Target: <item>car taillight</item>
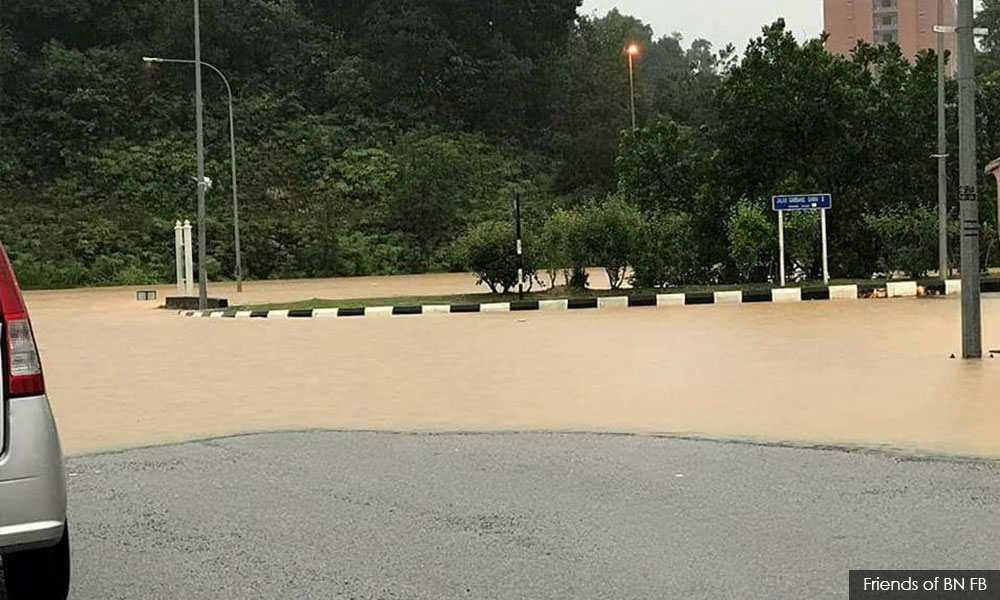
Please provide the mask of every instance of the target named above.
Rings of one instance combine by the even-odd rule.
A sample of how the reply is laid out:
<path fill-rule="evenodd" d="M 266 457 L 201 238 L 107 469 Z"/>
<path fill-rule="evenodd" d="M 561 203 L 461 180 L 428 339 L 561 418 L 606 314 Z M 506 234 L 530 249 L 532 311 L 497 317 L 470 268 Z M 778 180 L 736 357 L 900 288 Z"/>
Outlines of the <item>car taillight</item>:
<path fill-rule="evenodd" d="M 9 369 L 8 373 L 9 381 L 9 392 L 11 396 L 19 396 L 38 395 L 44 393 L 44 382 L 39 357 L 29 321 L 25 319 L 7 320 L 6 327 L 8 342 Z"/>
<path fill-rule="evenodd" d="M 6 383 L 9 395 L 13 397 L 39 395 L 45 392 L 42 370 L 31 326 L 23 299 L 9 260 L 4 249 L 0 245 L 0 310 L 3 316 L 3 335 L 6 348 L 7 367 L 6 372 L 8 379 Z"/>

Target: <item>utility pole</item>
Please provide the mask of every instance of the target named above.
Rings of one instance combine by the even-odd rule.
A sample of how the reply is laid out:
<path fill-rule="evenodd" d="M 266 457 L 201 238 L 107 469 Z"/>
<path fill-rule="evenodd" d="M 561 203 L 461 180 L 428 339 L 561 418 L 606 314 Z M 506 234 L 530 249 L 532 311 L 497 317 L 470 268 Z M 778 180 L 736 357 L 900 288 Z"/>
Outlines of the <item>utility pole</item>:
<path fill-rule="evenodd" d="M 945 75 L 945 46 L 943 33 L 937 33 L 937 50 L 938 72 L 937 92 L 938 98 L 938 145 L 937 149 L 938 171 L 939 229 L 939 276 L 943 279 L 948 279 L 950 272 L 948 253 L 947 163 L 947 154 Z M 938 24 L 944 24 L 944 10 L 945 0 L 938 0 Z"/>
<path fill-rule="evenodd" d="M 963 359 L 980 359 L 982 355 L 982 327 L 980 277 L 980 227 L 978 211 L 976 131 L 973 0 L 958 0 L 958 55 L 960 166 L 961 269 L 962 283 L 961 307 L 962 311 L 962 349 Z"/>
<path fill-rule="evenodd" d="M 198 217 L 198 240 L 199 244 L 198 253 L 199 279 L 199 309 L 207 309 L 206 230 L 206 216 L 205 199 L 207 183 L 205 177 L 203 126 L 203 110 L 200 29 L 200 15 L 199 0 L 193 0 L 194 6 L 195 50 L 196 121 L 197 155 Z"/>

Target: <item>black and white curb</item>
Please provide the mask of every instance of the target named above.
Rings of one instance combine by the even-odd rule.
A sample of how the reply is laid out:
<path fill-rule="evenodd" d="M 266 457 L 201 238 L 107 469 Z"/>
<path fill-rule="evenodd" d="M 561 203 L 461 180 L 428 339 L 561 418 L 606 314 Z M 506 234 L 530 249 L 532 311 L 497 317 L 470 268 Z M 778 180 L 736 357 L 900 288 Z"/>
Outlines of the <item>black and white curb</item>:
<path fill-rule="evenodd" d="M 732 305 L 758 303 L 787 303 L 821 301 L 856 300 L 860 298 L 891 298 L 957 294 L 961 292 L 961 280 L 949 280 L 920 285 L 916 282 L 891 282 L 885 284 L 844 285 L 709 292 L 701 292 L 649 295 L 471 304 L 396 306 L 260 311 L 215 310 L 209 311 L 183 311 L 179 313 L 191 317 L 245 319 L 349 318 L 545 311 L 563 311 L 644 307 L 669 307 L 711 305 Z M 983 283 L 983 292 L 1000 292 L 1000 281 Z"/>

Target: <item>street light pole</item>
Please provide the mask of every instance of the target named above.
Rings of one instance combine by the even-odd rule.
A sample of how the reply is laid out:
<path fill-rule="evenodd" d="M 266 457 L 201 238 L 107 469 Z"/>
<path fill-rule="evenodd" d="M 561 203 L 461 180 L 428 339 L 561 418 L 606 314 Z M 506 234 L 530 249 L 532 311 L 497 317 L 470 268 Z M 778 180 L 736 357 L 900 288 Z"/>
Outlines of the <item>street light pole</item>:
<path fill-rule="evenodd" d="M 225 85 L 228 96 L 231 161 L 231 182 L 233 201 L 235 260 L 235 271 L 238 293 L 243 292 L 243 276 L 240 231 L 238 194 L 237 187 L 237 175 L 235 141 L 234 116 L 232 88 L 227 78 L 222 71 L 209 63 L 201 61 L 201 65 L 210 69 L 219 75 Z M 152 63 L 195 64 L 194 60 L 174 59 L 168 59 L 153 57 L 143 57 L 144 62 Z"/>
<path fill-rule="evenodd" d="M 206 220 L 205 199 L 207 183 L 205 177 L 204 154 L 202 82 L 201 70 L 200 15 L 199 0 L 193 0 L 195 39 L 195 76 L 196 98 L 196 129 L 197 163 L 198 209 L 198 236 L 199 246 L 198 250 L 199 274 L 199 309 L 207 309 L 206 229 L 205 218 Z"/>
<path fill-rule="evenodd" d="M 973 0 L 958 0 L 958 57 L 960 161 L 961 274 L 962 278 L 962 353 L 964 359 L 978 359 L 982 357 L 982 327 L 980 277 L 980 225 L 978 211 L 976 134 L 975 109 L 975 80 L 973 15 Z"/>
<path fill-rule="evenodd" d="M 938 98 L 938 146 L 937 151 L 938 171 L 939 229 L 939 276 L 943 279 L 947 279 L 950 273 L 948 254 L 948 219 L 947 196 L 947 137 L 946 132 L 945 55 L 944 33 L 937 33 L 937 50 L 938 72 L 937 92 Z M 945 0 L 938 0 L 938 24 L 944 24 L 944 6 Z"/>
<path fill-rule="evenodd" d="M 938 161 L 939 231 L 939 275 L 943 278 L 947 278 L 950 274 L 951 268 L 948 258 L 948 232 L 947 185 L 947 160 L 950 156 L 948 152 L 946 131 L 945 56 L 944 36 L 957 33 L 957 27 L 940 24 L 933 27 L 933 31 L 937 34 L 938 86 L 938 149 L 936 154 L 931 157 Z M 945 23 L 945 0 L 938 0 L 938 23 Z M 985 36 L 989 34 L 989 29 L 983 28 L 973 28 L 973 36 Z"/>
<path fill-rule="evenodd" d="M 626 53 L 628 54 L 629 68 L 631 103 L 631 108 L 632 128 L 634 132 L 637 128 L 637 124 L 635 100 L 634 66 L 634 58 L 639 52 L 639 47 L 635 44 L 630 44 L 626 49 Z"/>

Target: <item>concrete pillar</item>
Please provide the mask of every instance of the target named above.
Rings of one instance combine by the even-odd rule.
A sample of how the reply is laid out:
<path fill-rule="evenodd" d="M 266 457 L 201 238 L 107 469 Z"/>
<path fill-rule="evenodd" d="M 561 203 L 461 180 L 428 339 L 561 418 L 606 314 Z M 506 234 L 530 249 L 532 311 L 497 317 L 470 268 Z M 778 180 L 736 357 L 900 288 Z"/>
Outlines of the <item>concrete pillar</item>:
<path fill-rule="evenodd" d="M 183 227 L 184 233 L 185 272 L 185 290 L 184 294 L 191 297 L 194 293 L 193 252 L 192 226 L 189 220 L 185 220 Z"/>
<path fill-rule="evenodd" d="M 176 279 L 177 293 L 180 297 L 185 294 L 184 271 L 184 230 L 181 222 L 177 221 L 174 228 L 175 234 L 175 247 Z"/>

